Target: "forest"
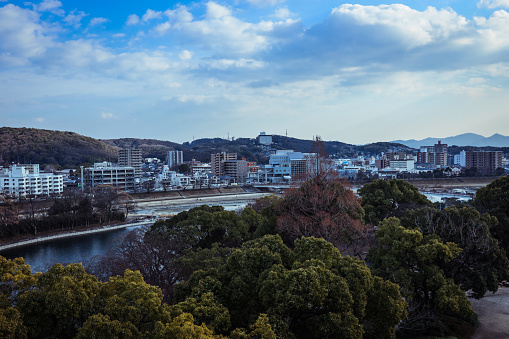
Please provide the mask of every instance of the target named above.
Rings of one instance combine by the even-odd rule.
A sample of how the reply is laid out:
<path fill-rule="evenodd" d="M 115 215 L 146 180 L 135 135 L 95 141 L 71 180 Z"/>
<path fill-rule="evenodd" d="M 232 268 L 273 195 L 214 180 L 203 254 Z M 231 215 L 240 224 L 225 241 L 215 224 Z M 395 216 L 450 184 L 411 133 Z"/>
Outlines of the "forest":
<path fill-rule="evenodd" d="M 509 246 L 509 177 L 501 177 L 478 191 L 474 201 L 443 209 L 433 204 L 412 185 L 402 180 L 374 181 L 363 186 L 356 197 L 347 183 L 329 175 L 318 174 L 298 187 L 293 187 L 280 198 L 274 196 L 261 198 L 241 211 L 227 211 L 219 206 L 200 206 L 157 222 L 150 227 L 133 231 L 107 253 L 82 264 L 55 265 L 45 273 L 33 273 L 21 258 L 10 260 L 0 257 L 0 337 L 5 338 L 415 338 L 451 337 L 470 338 L 478 322 L 467 297 L 479 298 L 497 291 L 499 284 L 509 278 L 509 262 L 505 254 Z"/>

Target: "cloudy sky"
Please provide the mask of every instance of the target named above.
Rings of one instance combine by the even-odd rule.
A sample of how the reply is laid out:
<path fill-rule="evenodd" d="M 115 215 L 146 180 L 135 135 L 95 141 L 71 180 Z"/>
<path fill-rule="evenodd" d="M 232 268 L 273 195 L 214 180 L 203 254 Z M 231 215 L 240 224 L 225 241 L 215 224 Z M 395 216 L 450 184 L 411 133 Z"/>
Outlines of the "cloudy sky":
<path fill-rule="evenodd" d="M 307 139 L 320 134 L 324 140 L 337 140 L 354 144 L 401 139 L 450 136 L 470 132 L 489 136 L 495 133 L 509 135 L 509 0 L 456 0 L 380 2 L 370 1 L 345 2 L 320 0 L 145 1 L 47 0 L 35 2 L 0 0 L 0 126 L 41 128 L 72 131 L 96 138 L 152 138 L 182 142 L 205 137 L 255 137 L 261 131 Z"/>

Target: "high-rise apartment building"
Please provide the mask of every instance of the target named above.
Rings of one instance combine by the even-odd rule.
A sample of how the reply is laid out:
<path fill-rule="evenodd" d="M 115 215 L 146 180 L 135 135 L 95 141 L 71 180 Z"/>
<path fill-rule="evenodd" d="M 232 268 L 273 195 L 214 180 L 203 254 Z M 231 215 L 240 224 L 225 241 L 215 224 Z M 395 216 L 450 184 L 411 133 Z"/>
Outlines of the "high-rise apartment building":
<path fill-rule="evenodd" d="M 140 178 L 142 174 L 142 166 L 143 164 L 142 153 L 140 149 L 120 149 L 118 152 L 118 165 L 121 167 L 133 167 L 135 170 L 135 177 Z"/>
<path fill-rule="evenodd" d="M 466 158 L 465 160 L 467 169 L 476 168 L 479 173 L 485 175 L 494 175 L 497 168 L 502 167 L 502 151 L 476 151 L 470 150 L 466 152 Z"/>
<path fill-rule="evenodd" d="M 442 167 L 446 167 L 448 163 L 448 148 L 447 144 L 442 144 L 439 139 L 438 143 L 433 146 L 421 146 L 420 150 L 417 155 L 417 163 L 428 163 Z"/>
<path fill-rule="evenodd" d="M 176 166 L 183 164 L 184 160 L 183 159 L 183 151 L 170 151 L 167 153 L 168 161 L 168 165 L 170 169 Z"/>
<path fill-rule="evenodd" d="M 222 161 L 233 160 L 237 160 L 237 153 L 232 153 L 220 152 L 222 153 L 211 154 L 211 168 L 212 174 L 213 174 L 219 177 L 223 175 L 224 175 L 222 165 L 221 167 L 221 163 Z"/>

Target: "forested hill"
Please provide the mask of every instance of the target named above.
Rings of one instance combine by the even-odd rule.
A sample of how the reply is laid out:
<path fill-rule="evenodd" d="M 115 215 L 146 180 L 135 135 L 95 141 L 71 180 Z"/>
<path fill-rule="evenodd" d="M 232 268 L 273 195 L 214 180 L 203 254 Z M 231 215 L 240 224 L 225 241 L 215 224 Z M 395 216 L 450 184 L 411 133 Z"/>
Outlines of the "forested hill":
<path fill-rule="evenodd" d="M 12 162 L 21 163 L 30 163 L 39 164 L 43 167 L 47 165 L 58 165 L 64 168 L 71 168 L 81 164 L 97 162 L 108 160 L 117 161 L 117 148 L 109 145 L 99 140 L 89 137 L 83 136 L 73 132 L 68 132 L 29 128 L 18 128 L 2 127 L 0 130 L 0 165 L 7 165 Z"/>

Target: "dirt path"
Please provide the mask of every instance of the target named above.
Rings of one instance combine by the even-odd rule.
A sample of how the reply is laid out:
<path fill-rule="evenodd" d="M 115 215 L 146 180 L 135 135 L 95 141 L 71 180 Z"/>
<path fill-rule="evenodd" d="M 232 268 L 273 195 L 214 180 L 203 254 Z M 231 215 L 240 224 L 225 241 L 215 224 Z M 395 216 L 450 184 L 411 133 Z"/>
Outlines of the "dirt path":
<path fill-rule="evenodd" d="M 479 300 L 474 299 L 470 299 L 473 309 L 478 315 L 480 324 L 472 339 L 490 339 L 509 338 L 509 287 L 502 287 L 494 294 L 490 293 L 485 295 L 485 297 Z"/>

